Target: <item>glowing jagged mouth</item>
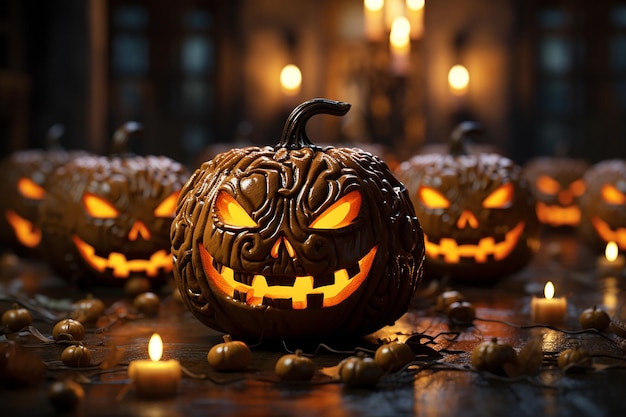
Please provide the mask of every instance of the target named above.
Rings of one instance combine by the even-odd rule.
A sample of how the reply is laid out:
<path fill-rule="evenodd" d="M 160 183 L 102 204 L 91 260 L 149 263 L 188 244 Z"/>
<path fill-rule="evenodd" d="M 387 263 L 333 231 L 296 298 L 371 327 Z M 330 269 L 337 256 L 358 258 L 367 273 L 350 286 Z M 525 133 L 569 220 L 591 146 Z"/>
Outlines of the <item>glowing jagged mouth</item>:
<path fill-rule="evenodd" d="M 226 296 L 249 305 L 264 305 L 278 308 L 300 310 L 310 308 L 323 308 L 330 307 L 340 304 L 357 290 L 368 276 L 379 246 L 375 246 L 351 268 L 336 270 L 330 278 L 323 279 L 329 284 L 316 286 L 316 277 L 308 276 L 284 277 L 279 278 L 293 281 L 293 285 L 268 285 L 268 277 L 271 284 L 273 277 L 256 274 L 241 274 L 228 267 L 218 264 L 205 248 L 203 244 L 199 243 L 200 254 L 204 271 L 218 289 Z"/>
<path fill-rule="evenodd" d="M 554 205 L 548 205 L 541 202 L 537 202 L 536 209 L 537 216 L 541 223 L 556 226 L 574 226 L 580 224 L 581 214 L 580 209 L 576 206 L 563 207 Z"/>
<path fill-rule="evenodd" d="M 42 237 L 41 230 L 28 220 L 20 216 L 12 210 L 8 210 L 6 213 L 6 217 L 8 222 L 11 226 L 18 241 L 23 245 L 30 248 L 34 248 L 38 246 Z"/>
<path fill-rule="evenodd" d="M 592 217 L 591 222 L 594 228 L 600 237 L 606 242 L 615 241 L 621 250 L 626 250 L 626 228 L 618 228 L 614 230 L 604 221 L 598 217 Z"/>
<path fill-rule="evenodd" d="M 425 250 L 428 257 L 435 258 L 442 255 L 445 262 L 451 264 L 459 263 L 461 257 L 472 258 L 478 263 L 486 263 L 490 254 L 497 260 L 501 260 L 508 257 L 517 244 L 525 226 L 524 222 L 519 222 L 516 227 L 505 234 L 505 238 L 500 242 L 496 243 L 494 237 L 486 237 L 479 240 L 478 244 L 468 244 L 458 245 L 455 239 L 449 238 L 441 238 L 438 244 L 429 241 L 425 234 Z"/>
<path fill-rule="evenodd" d="M 101 257 L 95 254 L 95 248 L 82 240 L 78 236 L 74 235 L 73 240 L 79 252 L 85 261 L 93 268 L 101 273 L 108 269 L 112 271 L 113 276 L 117 278 L 127 278 L 131 272 L 141 272 L 150 277 L 155 277 L 161 272 L 166 273 L 171 272 L 173 268 L 173 262 L 171 253 L 163 249 L 155 252 L 151 255 L 149 259 L 134 259 L 128 260 L 124 254 L 116 252 L 111 252 L 107 258 Z"/>

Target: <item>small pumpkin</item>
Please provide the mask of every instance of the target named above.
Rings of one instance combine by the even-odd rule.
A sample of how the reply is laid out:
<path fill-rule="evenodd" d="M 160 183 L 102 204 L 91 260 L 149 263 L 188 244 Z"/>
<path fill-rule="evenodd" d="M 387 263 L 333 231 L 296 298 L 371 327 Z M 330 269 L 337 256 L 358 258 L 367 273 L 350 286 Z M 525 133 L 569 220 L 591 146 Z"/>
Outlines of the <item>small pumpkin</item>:
<path fill-rule="evenodd" d="M 0 196 L 0 243 L 9 248 L 18 255 L 36 258 L 41 257 L 41 245 L 42 235 L 39 219 L 39 208 L 47 195 L 49 177 L 56 168 L 63 165 L 73 158 L 87 153 L 80 151 L 67 151 L 60 149 L 57 145 L 61 132 L 59 125 L 55 125 L 48 131 L 48 150 L 37 149 L 17 151 L 4 158 L 0 164 Z"/>
<path fill-rule="evenodd" d="M 599 162 L 591 166 L 584 175 L 584 180 L 587 185 L 585 193 L 580 197 L 580 204 L 583 218 L 579 228 L 580 234 L 584 241 L 592 247 L 598 250 L 604 250 L 608 242 L 612 241 L 616 242 L 620 250 L 626 250 L 626 160 L 612 159 Z"/>
<path fill-rule="evenodd" d="M 386 343 L 378 347 L 374 355 L 374 359 L 384 372 L 395 372 L 399 370 L 409 363 L 413 361 L 415 357 L 412 350 L 409 345 L 395 341 L 393 342 Z"/>
<path fill-rule="evenodd" d="M 458 301 L 464 301 L 464 295 L 460 292 L 456 290 L 448 290 L 443 292 L 437 296 L 436 304 L 435 309 L 438 311 L 446 313 L 450 305 L 451 304 Z"/>
<path fill-rule="evenodd" d="M 63 351 L 61 355 L 61 360 L 63 364 L 69 367 L 86 367 L 91 365 L 91 358 L 92 358 L 90 350 L 85 346 L 81 344 L 76 345 L 71 345 L 66 347 Z"/>
<path fill-rule="evenodd" d="M 148 316 L 155 316 L 158 314 L 160 307 L 160 297 L 156 294 L 152 292 L 145 292 L 136 296 L 133 301 L 133 305 L 137 310 L 139 312 Z"/>
<path fill-rule="evenodd" d="M 525 164 L 524 171 L 536 201 L 535 211 L 540 222 L 551 227 L 577 227 L 581 220 L 581 210 L 579 204 L 579 199 L 585 191 L 586 187 L 583 177 L 589 165 L 584 159 L 561 157 L 536 157 Z"/>
<path fill-rule="evenodd" d="M 306 137 L 305 126 L 308 119 L 317 114 L 343 115 L 349 110 L 350 104 L 323 99 L 313 99 L 298 106 L 288 118 L 280 142 L 274 147 L 236 148 L 218 155 L 198 168 L 183 188 L 171 232 L 175 279 L 187 306 L 200 321 L 212 328 L 240 336 L 267 339 L 294 338 L 320 338 L 367 334 L 393 322 L 406 312 L 421 276 L 424 249 L 421 229 L 410 200 L 403 186 L 378 157 L 358 149 L 317 147 Z"/>
<path fill-rule="evenodd" d="M 597 308 L 597 306 L 592 306 L 594 307 L 586 309 L 579 315 L 579 323 L 582 329 L 588 329 L 592 328 L 602 332 L 608 329 L 611 323 L 611 319 L 607 312 L 600 308 Z"/>
<path fill-rule="evenodd" d="M 516 367 L 518 362 L 517 353 L 509 343 L 500 343 L 495 337 L 490 340 L 483 342 L 478 345 L 472 350 L 471 359 L 472 366 L 478 370 L 483 371 L 487 371 L 499 375 L 506 375 L 505 368 L 506 363 Z"/>
<path fill-rule="evenodd" d="M 74 303 L 74 311 L 70 317 L 82 323 L 90 324 L 95 323 L 105 310 L 105 305 L 103 301 L 95 297 L 91 294 L 88 294 L 86 298 L 81 299 Z"/>
<path fill-rule="evenodd" d="M 54 409 L 60 412 L 68 412 L 77 408 L 79 404 L 83 401 L 85 394 L 84 390 L 81 385 L 74 381 L 67 379 L 60 381 L 56 381 L 51 384 L 48 391 L 48 398 Z"/>
<path fill-rule="evenodd" d="M 348 357 L 340 362 L 338 366 L 338 374 L 341 382 L 350 387 L 372 387 L 376 385 L 383 375 L 383 371 L 380 365 L 376 362 L 374 358 L 363 355 L 358 355 L 356 356 Z"/>
<path fill-rule="evenodd" d="M 437 154 L 417 155 L 402 163 L 396 172 L 397 176 L 407 187 L 423 229 L 426 249 L 425 273 L 434 276 L 448 275 L 454 280 L 476 283 L 493 282 L 526 266 L 538 249 L 540 228 L 534 208 L 535 204 L 534 198 L 520 167 L 510 159 L 500 155 L 490 153 L 468 154 L 464 144 L 467 136 L 480 130 L 480 126 L 472 122 L 466 122 L 459 125 L 451 135 L 450 154 Z"/>
<path fill-rule="evenodd" d="M 218 371 L 241 371 L 248 367 L 252 361 L 252 354 L 246 343 L 242 341 L 234 341 L 229 334 L 223 336 L 224 342 L 214 345 L 209 351 L 207 355 L 207 361 L 212 368 Z"/>
<path fill-rule="evenodd" d="M 282 381 L 306 381 L 311 379 L 315 375 L 316 367 L 311 359 L 303 355 L 302 350 L 297 350 L 292 354 L 287 354 L 279 358 L 275 365 L 275 373 Z"/>
<path fill-rule="evenodd" d="M 449 305 L 447 312 L 447 316 L 452 322 L 456 324 L 460 324 L 464 325 L 471 324 L 476 317 L 476 312 L 474 307 L 472 303 L 465 301 L 457 301 Z"/>
<path fill-rule="evenodd" d="M 1 320 L 3 325 L 11 332 L 17 332 L 28 326 L 32 325 L 33 321 L 32 317 L 28 309 L 20 307 L 15 303 L 12 308 L 5 311 L 2 315 Z"/>
<path fill-rule="evenodd" d="M 112 155 L 108 157 L 91 155 L 74 158 L 51 174 L 49 193 L 40 208 L 42 235 L 42 246 L 47 260 L 58 273 L 72 281 L 87 285 L 93 284 L 122 285 L 131 275 L 144 276 L 155 281 L 163 281 L 172 269 L 169 236 L 169 228 L 173 217 L 179 190 L 188 177 L 185 166 L 166 157 L 133 155 L 128 150 L 129 137 L 142 133 L 141 124 L 128 122 L 117 130 L 114 135 Z"/>
<path fill-rule="evenodd" d="M 592 362 L 592 357 L 587 350 L 579 346 L 575 346 L 570 348 L 563 350 L 559 355 L 557 360 L 559 368 L 563 369 L 566 368 L 573 370 L 579 370 L 591 366 Z"/>
<path fill-rule="evenodd" d="M 68 318 L 60 321 L 55 324 L 52 331 L 52 334 L 55 341 L 69 340 L 70 341 L 80 341 L 84 339 L 85 333 L 85 329 L 82 323 L 74 319 Z"/>

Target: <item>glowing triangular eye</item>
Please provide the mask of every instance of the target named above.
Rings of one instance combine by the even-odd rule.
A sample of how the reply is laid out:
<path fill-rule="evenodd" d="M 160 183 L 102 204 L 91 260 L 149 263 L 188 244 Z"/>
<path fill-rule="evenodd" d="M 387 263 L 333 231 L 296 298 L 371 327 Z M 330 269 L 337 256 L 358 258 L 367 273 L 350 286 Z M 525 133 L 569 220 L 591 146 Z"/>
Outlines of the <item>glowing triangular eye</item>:
<path fill-rule="evenodd" d="M 362 201 L 362 197 L 359 191 L 352 191 L 347 194 L 334 203 L 312 222 L 310 227 L 316 229 L 336 229 L 345 227 L 351 224 L 359 214 Z"/>
<path fill-rule="evenodd" d="M 37 184 L 33 180 L 23 177 L 18 180 L 17 187 L 18 190 L 22 196 L 29 199 L 38 200 L 43 199 L 45 195 L 45 192 L 44 188 Z"/>
<path fill-rule="evenodd" d="M 85 209 L 89 215 L 95 218 L 114 218 L 118 216 L 119 212 L 112 204 L 103 198 L 91 193 L 85 193 L 82 198 Z"/>
<path fill-rule="evenodd" d="M 580 196 L 585 192 L 586 188 L 586 186 L 584 180 L 580 179 L 575 181 L 570 184 L 569 188 L 571 192 L 574 196 Z"/>
<path fill-rule="evenodd" d="M 432 209 L 447 209 L 450 205 L 450 201 L 442 194 L 438 191 L 433 188 L 425 186 L 421 186 L 418 191 L 419 198 L 426 207 Z"/>
<path fill-rule="evenodd" d="M 238 202 L 229 194 L 223 191 L 220 191 L 217 196 L 215 206 L 216 213 L 220 221 L 229 226 L 242 227 L 256 227 L 258 225 Z"/>
<path fill-rule="evenodd" d="M 514 189 L 512 183 L 507 183 L 497 188 L 492 192 L 484 199 L 482 204 L 484 208 L 508 208 L 511 204 L 513 199 Z"/>
<path fill-rule="evenodd" d="M 546 175 L 542 175 L 537 179 L 536 184 L 537 188 L 541 193 L 549 195 L 556 195 L 560 191 L 561 187 L 557 181 L 550 177 Z"/>
<path fill-rule="evenodd" d="M 601 194 L 605 202 L 609 204 L 621 205 L 626 203 L 626 195 L 614 186 L 609 184 L 604 184 L 601 189 Z"/>
<path fill-rule="evenodd" d="M 178 191 L 171 194 L 166 198 L 155 208 L 154 213 L 155 217 L 173 217 L 175 214 L 179 193 Z"/>

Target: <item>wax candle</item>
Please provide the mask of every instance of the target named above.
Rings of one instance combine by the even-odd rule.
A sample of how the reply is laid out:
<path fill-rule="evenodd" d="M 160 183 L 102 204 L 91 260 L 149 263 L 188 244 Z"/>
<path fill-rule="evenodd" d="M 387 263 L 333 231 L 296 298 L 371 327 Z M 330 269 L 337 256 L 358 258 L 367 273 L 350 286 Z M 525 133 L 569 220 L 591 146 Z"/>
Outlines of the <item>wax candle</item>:
<path fill-rule="evenodd" d="M 151 336 L 148 348 L 149 352 L 150 360 L 140 360 L 132 361 L 129 365 L 128 373 L 137 395 L 144 397 L 158 397 L 171 396 L 176 393 L 181 376 L 181 370 L 180 363 L 176 360 L 160 361 L 163 349 L 161 337 L 156 333 Z"/>
<path fill-rule="evenodd" d="M 597 265 L 598 273 L 603 276 L 612 275 L 622 275 L 626 262 L 626 258 L 622 255 L 619 254 L 619 249 L 616 243 L 612 241 L 607 243 L 604 256 L 598 258 Z"/>
<path fill-rule="evenodd" d="M 384 38 L 384 27 L 383 12 L 384 0 L 364 0 L 364 25 L 366 38 L 371 41 L 378 41 Z"/>
<path fill-rule="evenodd" d="M 555 289 L 552 282 L 548 281 L 544 288 L 544 294 L 545 298 L 541 298 L 533 296 L 531 302 L 531 314 L 533 323 L 548 324 L 555 324 L 563 322 L 565 320 L 567 312 L 567 301 L 565 297 L 554 297 Z"/>
<path fill-rule="evenodd" d="M 405 75 L 409 71 L 410 63 L 410 50 L 411 46 L 410 41 L 410 32 L 411 28 L 410 23 L 406 17 L 401 16 L 396 18 L 393 22 L 389 37 L 391 58 L 391 68 L 393 73 L 397 75 Z"/>

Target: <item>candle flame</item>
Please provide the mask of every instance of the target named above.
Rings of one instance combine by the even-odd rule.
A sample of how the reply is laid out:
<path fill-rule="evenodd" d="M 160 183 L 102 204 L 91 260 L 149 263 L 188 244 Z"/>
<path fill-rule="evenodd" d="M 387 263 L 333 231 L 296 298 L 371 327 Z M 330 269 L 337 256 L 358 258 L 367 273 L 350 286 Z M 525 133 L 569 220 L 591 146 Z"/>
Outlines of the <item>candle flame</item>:
<path fill-rule="evenodd" d="M 453 92 L 459 94 L 463 94 L 466 90 L 469 84 L 470 78 L 469 72 L 465 66 L 461 65 L 454 65 L 449 71 L 448 78 L 449 86 Z"/>
<path fill-rule="evenodd" d="M 611 241 L 607 243 L 605 251 L 605 256 L 608 261 L 612 262 L 616 260 L 618 256 L 618 247 L 616 243 L 617 242 Z"/>
<path fill-rule="evenodd" d="M 409 10 L 417 11 L 423 9 L 425 5 L 425 0 L 406 0 L 406 5 Z"/>
<path fill-rule="evenodd" d="M 364 6 L 366 10 L 372 11 L 374 12 L 382 10 L 382 9 L 384 5 L 384 0 L 364 0 Z"/>
<path fill-rule="evenodd" d="M 296 94 L 299 90 L 301 85 L 302 79 L 302 75 L 300 70 L 297 66 L 292 64 L 288 64 L 281 70 L 280 77 L 280 82 L 283 89 L 286 93 L 291 94 Z"/>
<path fill-rule="evenodd" d="M 152 361 L 159 361 L 161 358 L 163 350 L 163 345 L 161 337 L 155 332 L 150 339 L 148 347 L 149 355 Z"/>
<path fill-rule="evenodd" d="M 403 48 L 407 47 L 410 41 L 410 36 L 411 26 L 409 21 L 405 16 L 400 16 L 395 18 L 392 24 L 390 35 L 390 41 L 392 45 L 397 48 Z"/>
<path fill-rule="evenodd" d="M 554 284 L 550 281 L 548 281 L 545 285 L 544 290 L 544 294 L 546 299 L 551 299 L 554 297 L 555 289 Z"/>

